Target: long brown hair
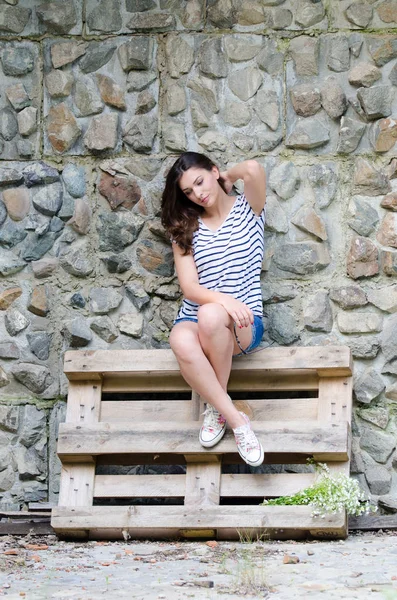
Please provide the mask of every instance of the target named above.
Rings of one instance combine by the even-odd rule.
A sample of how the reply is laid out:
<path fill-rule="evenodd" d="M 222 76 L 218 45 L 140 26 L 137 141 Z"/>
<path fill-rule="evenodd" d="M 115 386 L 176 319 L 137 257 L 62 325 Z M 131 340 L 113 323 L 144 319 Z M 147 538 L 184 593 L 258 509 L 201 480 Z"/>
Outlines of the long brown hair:
<path fill-rule="evenodd" d="M 192 252 L 192 240 L 194 231 L 198 229 L 198 216 L 204 212 L 204 208 L 190 201 L 182 191 L 179 186 L 179 181 L 184 172 L 192 167 L 205 169 L 210 172 L 216 164 L 205 155 L 194 152 L 184 152 L 176 161 L 172 166 L 167 174 L 165 186 L 162 196 L 161 209 L 161 221 L 168 234 L 179 246 L 184 251 L 184 255 Z M 218 182 L 222 189 L 226 192 L 223 179 L 219 177 Z"/>

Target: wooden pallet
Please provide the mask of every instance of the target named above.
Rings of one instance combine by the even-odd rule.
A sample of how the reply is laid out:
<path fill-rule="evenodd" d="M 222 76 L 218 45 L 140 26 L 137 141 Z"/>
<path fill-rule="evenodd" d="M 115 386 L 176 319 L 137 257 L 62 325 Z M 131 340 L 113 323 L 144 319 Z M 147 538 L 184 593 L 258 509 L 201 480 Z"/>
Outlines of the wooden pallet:
<path fill-rule="evenodd" d="M 231 539 L 243 535 L 266 535 L 274 538 L 329 537 L 344 537 L 348 534 L 346 514 L 331 515 L 324 519 L 313 518 L 309 506 L 260 506 L 263 498 L 291 494 L 310 485 L 314 476 L 310 473 L 227 473 L 225 465 L 242 464 L 230 430 L 215 448 L 205 449 L 199 444 L 198 435 L 204 404 L 202 399 L 188 388 L 181 376 L 176 360 L 170 350 L 68 351 L 65 357 L 65 372 L 69 380 L 66 422 L 59 427 L 58 452 L 62 465 L 59 505 L 53 509 L 51 524 L 58 535 L 87 538 L 138 538 L 209 537 Z M 249 415 L 264 448 L 267 464 L 303 464 L 308 457 L 327 462 L 332 471 L 349 472 L 351 403 L 352 399 L 352 361 L 349 347 L 271 348 L 234 360 L 228 390 L 237 405 Z M 144 475 L 99 474 L 95 471 L 111 465 L 184 465 L 187 473 Z M 153 505 L 159 498 L 169 499 L 164 503 Z M 136 499 L 145 499 L 146 504 L 137 504 Z"/>

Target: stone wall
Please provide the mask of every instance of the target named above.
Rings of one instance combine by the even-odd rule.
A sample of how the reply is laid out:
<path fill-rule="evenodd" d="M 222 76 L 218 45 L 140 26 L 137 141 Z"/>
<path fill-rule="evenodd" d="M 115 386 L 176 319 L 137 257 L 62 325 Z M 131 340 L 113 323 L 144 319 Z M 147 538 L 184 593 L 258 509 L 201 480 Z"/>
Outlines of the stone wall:
<path fill-rule="evenodd" d="M 58 424 L 64 417 L 67 382 L 62 372 L 64 350 L 71 348 L 124 348 L 164 347 L 180 298 L 170 247 L 159 220 L 160 199 L 166 171 L 180 152 L 189 149 L 208 153 L 223 169 L 245 158 L 255 158 L 266 167 L 268 178 L 266 249 L 263 265 L 263 290 L 267 345 L 347 344 L 353 349 L 355 368 L 352 471 L 385 507 L 391 508 L 397 493 L 397 382 L 397 157 L 394 144 L 397 138 L 397 0 L 63 0 L 4 0 L 0 5 L 0 419 L 0 507 L 17 509 L 31 500 L 57 500 L 59 466 L 54 450 Z"/>

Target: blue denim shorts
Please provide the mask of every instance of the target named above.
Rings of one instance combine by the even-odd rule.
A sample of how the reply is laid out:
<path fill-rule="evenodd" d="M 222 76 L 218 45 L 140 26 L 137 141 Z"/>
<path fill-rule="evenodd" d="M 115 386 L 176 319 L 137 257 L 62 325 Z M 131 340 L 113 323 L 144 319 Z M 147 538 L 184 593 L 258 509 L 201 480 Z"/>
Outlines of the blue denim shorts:
<path fill-rule="evenodd" d="M 237 343 L 242 351 L 239 353 L 232 356 L 242 356 L 251 352 L 260 345 L 264 331 L 264 327 L 263 323 L 262 318 L 257 315 L 254 315 L 254 323 L 251 325 L 252 329 L 252 338 L 251 342 L 248 347 L 244 350 L 242 350 L 238 339 L 238 335 L 236 331 L 236 326 L 234 329 L 235 334 Z M 175 325 L 181 322 L 188 321 L 196 323 L 198 322 L 198 319 L 194 317 L 182 317 L 174 320 L 174 325 Z"/>

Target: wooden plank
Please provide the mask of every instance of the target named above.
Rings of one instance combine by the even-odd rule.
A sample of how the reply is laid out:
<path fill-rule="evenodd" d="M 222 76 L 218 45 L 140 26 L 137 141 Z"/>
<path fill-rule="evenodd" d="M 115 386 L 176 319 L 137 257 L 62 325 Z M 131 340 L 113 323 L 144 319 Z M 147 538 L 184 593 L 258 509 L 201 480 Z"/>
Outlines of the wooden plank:
<path fill-rule="evenodd" d="M 31 536 L 40 535 L 54 535 L 55 532 L 50 523 L 50 518 L 46 518 L 48 520 L 39 522 L 34 521 L 18 522 L 6 522 L 0 521 L 0 535 L 27 535 Z"/>
<path fill-rule="evenodd" d="M 62 467 L 60 484 L 59 501 L 59 505 L 66 506 L 92 506 L 94 488 L 95 468 L 95 464 L 72 464 L 64 463 Z"/>
<path fill-rule="evenodd" d="M 184 456 L 180 454 L 166 453 L 146 453 L 136 454 L 116 453 L 111 455 L 105 454 L 96 456 L 96 464 L 99 466 L 107 466 L 111 465 L 122 466 L 147 465 L 185 465 L 186 461 Z M 313 456 L 310 454 L 274 453 L 268 452 L 265 457 L 264 464 L 306 464 L 307 459 Z M 224 454 L 222 458 L 222 464 L 225 465 L 245 464 L 239 455 L 236 451 L 235 453 Z M 204 454 L 206 462 L 210 462 L 215 455 L 206 453 Z M 203 456 L 198 454 L 197 462 L 203 462 Z M 188 458 L 191 462 L 192 455 Z"/>
<path fill-rule="evenodd" d="M 348 520 L 349 529 L 367 531 L 383 529 L 397 530 L 397 514 L 384 515 L 371 514 L 367 515 L 362 515 L 358 517 L 354 517 L 350 516 Z"/>
<path fill-rule="evenodd" d="M 353 382 L 352 377 L 334 378 L 320 378 L 319 385 L 318 417 L 319 421 L 328 421 L 335 422 L 346 421 L 351 423 L 352 405 L 352 388 Z"/>
<path fill-rule="evenodd" d="M 69 382 L 67 405 L 66 422 L 72 423 L 89 424 L 98 422 L 100 413 L 101 393 L 101 386 L 100 382 L 96 383 L 92 382 Z"/>
<path fill-rule="evenodd" d="M 173 423 L 163 423 L 149 422 L 140 424 L 138 428 L 134 428 L 134 423 L 100 423 L 94 426 L 77 426 L 66 423 L 60 424 L 58 443 L 58 454 L 63 462 L 73 462 L 77 459 L 103 454 L 141 453 L 148 454 L 152 453 L 201 454 L 212 454 L 235 453 L 236 449 L 234 437 L 231 431 L 227 431 L 222 441 L 213 449 L 204 449 L 198 441 L 198 425 L 193 422 L 187 422 L 182 429 Z M 275 421 L 253 422 L 253 429 L 261 440 L 265 452 L 282 453 L 296 453 L 313 454 L 317 460 L 347 460 L 349 447 L 349 427 L 347 423 L 335 423 L 322 425 L 316 422 L 309 422 L 302 428 L 302 422 L 293 422 L 287 423 Z"/>
<path fill-rule="evenodd" d="M 145 421 L 154 417 L 159 421 L 171 421 L 184 422 L 192 420 L 202 421 L 200 405 L 188 400 L 160 400 L 150 401 L 142 400 L 120 401 L 104 400 L 101 404 L 101 421 L 111 423 L 129 421 Z M 235 405 L 254 420 L 296 420 L 303 421 L 317 420 L 318 408 L 318 398 L 296 398 L 294 399 L 255 399 L 234 401 Z"/>
<path fill-rule="evenodd" d="M 164 505 L 160 507 L 156 506 L 98 506 L 82 508 L 57 507 L 53 508 L 52 525 L 57 533 L 73 533 L 73 530 L 96 530 L 118 532 L 121 537 L 123 529 L 135 537 L 136 532 L 151 534 L 158 529 L 163 531 L 194 529 L 236 529 L 240 530 L 257 529 L 265 532 L 272 529 L 290 528 L 295 531 L 306 530 L 327 530 L 338 531 L 343 538 L 346 534 L 346 520 L 343 514 L 328 515 L 323 518 L 311 517 L 312 508 L 308 506 L 277 506 L 237 505 L 206 505 L 202 507 Z"/>
<path fill-rule="evenodd" d="M 100 374 L 141 373 L 152 377 L 158 374 L 169 376 L 179 374 L 179 366 L 171 350 L 95 350 L 69 351 L 65 353 L 64 370 L 69 380 L 96 377 Z M 233 371 L 240 372 L 256 370 L 271 371 L 275 369 L 281 371 L 314 369 L 322 376 L 347 376 L 352 374 L 352 360 L 350 348 L 346 346 L 316 346 L 312 347 L 278 347 L 266 348 L 256 353 L 233 360 Z"/>
<path fill-rule="evenodd" d="M 221 457 L 214 455 L 215 460 L 209 463 L 197 462 L 197 456 L 193 455 L 190 463 L 188 454 L 185 458 L 187 462 L 185 481 L 185 498 L 184 502 L 185 506 L 189 506 L 196 507 L 200 506 L 219 505 L 220 499 L 221 463 Z"/>
<path fill-rule="evenodd" d="M 263 372 L 253 369 L 244 371 L 244 378 L 241 378 L 241 374 L 232 372 L 228 384 L 228 390 L 232 392 L 257 391 L 267 391 L 278 390 L 282 391 L 295 390 L 317 390 L 319 378 L 315 369 L 295 370 L 291 373 L 277 370 Z M 191 391 L 189 387 L 180 374 L 173 375 L 168 372 L 165 377 L 164 373 L 147 375 L 138 373 L 130 374 L 110 374 L 104 373 L 102 383 L 103 392 L 110 393 L 115 392 L 124 393 L 132 391 L 137 392 L 178 392 Z M 81 379 L 87 379 L 86 373 L 81 373 Z M 78 379 L 77 375 L 72 378 Z"/>
<path fill-rule="evenodd" d="M 94 487 L 94 497 L 101 498 L 153 498 L 178 497 L 183 498 L 185 494 L 185 475 L 181 474 L 175 475 L 160 474 L 156 475 L 96 475 Z"/>

